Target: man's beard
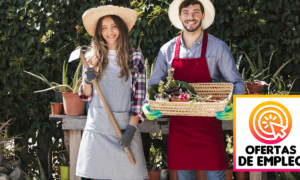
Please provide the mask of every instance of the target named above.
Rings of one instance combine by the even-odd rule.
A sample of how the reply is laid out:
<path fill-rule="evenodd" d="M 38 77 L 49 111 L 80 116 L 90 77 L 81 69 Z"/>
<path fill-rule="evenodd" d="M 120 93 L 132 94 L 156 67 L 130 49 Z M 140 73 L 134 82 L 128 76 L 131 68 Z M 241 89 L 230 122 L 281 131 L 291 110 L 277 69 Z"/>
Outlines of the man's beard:
<path fill-rule="evenodd" d="M 189 32 L 193 32 L 197 30 L 198 30 L 199 27 L 201 27 L 202 21 L 201 19 L 201 21 L 197 27 L 193 29 L 189 29 L 185 26 L 183 22 L 182 23 L 183 27 Z"/>

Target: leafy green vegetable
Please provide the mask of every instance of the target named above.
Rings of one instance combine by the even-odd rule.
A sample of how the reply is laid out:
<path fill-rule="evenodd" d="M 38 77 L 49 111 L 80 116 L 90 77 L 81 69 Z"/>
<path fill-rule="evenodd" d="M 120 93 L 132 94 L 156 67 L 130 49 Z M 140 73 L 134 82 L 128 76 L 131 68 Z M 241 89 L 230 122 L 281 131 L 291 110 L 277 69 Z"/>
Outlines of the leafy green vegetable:
<path fill-rule="evenodd" d="M 194 94 L 198 94 L 197 93 L 194 88 L 193 86 L 186 82 L 182 81 L 175 81 L 180 84 L 180 89 L 181 87 L 184 92 L 186 90 L 184 90 L 186 86 L 188 89 L 188 90 Z M 185 87 L 183 87 L 184 85 Z"/>
<path fill-rule="evenodd" d="M 149 100 L 155 100 L 154 96 L 156 95 L 155 92 L 158 93 L 158 90 L 159 84 L 153 84 L 153 86 L 152 84 L 148 90 L 149 98 Z"/>

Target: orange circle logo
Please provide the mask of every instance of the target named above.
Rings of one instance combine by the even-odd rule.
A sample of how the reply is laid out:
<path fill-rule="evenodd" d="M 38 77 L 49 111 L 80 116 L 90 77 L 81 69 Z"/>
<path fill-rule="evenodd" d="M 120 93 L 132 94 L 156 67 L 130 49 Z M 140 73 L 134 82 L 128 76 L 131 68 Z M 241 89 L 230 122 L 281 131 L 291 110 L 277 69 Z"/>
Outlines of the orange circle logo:
<path fill-rule="evenodd" d="M 262 103 L 255 107 L 251 113 L 249 123 L 249 125 L 251 132 L 256 139 L 266 144 L 276 144 L 284 140 L 289 134 L 291 130 L 292 124 L 292 119 L 290 113 L 287 108 L 283 105 L 277 102 L 273 101 L 268 101 Z"/>

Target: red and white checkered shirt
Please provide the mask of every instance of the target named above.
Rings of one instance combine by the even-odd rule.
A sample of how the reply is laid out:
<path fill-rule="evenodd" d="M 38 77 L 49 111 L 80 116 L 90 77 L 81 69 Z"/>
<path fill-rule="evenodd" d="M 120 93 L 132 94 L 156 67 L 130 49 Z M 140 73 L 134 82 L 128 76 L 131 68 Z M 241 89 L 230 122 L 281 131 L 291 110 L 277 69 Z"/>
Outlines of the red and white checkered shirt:
<path fill-rule="evenodd" d="M 133 115 L 139 118 L 139 123 L 143 123 L 144 122 L 142 107 L 142 103 L 145 98 L 146 90 L 146 76 L 145 63 L 144 58 L 141 52 L 137 50 L 132 48 L 131 50 L 130 59 L 132 60 L 133 68 L 131 69 L 132 79 L 132 85 L 131 102 L 132 106 L 130 111 L 130 115 Z M 89 96 L 84 96 L 82 91 L 83 85 L 80 86 L 78 93 L 79 97 L 86 102 L 91 102 L 92 98 L 92 94 Z M 87 69 L 83 68 L 83 75 L 86 70 Z"/>

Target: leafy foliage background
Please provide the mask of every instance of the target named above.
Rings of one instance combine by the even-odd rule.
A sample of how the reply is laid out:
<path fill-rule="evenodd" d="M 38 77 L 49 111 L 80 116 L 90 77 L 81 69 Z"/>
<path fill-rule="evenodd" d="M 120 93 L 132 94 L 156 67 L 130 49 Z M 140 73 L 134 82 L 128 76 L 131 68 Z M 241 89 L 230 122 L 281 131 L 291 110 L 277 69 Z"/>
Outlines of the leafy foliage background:
<path fill-rule="evenodd" d="M 43 74 L 49 81 L 61 83 L 62 68 L 63 62 L 68 60 L 69 54 L 79 45 L 89 45 L 91 38 L 83 27 L 81 16 L 89 8 L 110 4 L 133 8 L 140 13 L 137 21 L 131 33 L 133 47 L 140 49 L 150 64 L 154 61 L 161 46 L 172 38 L 177 36 L 180 31 L 172 26 L 168 18 L 168 7 L 172 0 L 136 0 L 130 1 L 121 0 L 0 0 L 0 74 L 1 78 L 0 83 L 0 121 L 5 121 L 12 117 L 17 117 L 17 123 L 13 124 L 10 129 L 11 136 L 24 133 L 22 144 L 28 148 L 28 163 L 31 169 L 37 168 L 34 158 L 35 145 L 41 137 L 49 144 L 54 142 L 53 151 L 61 149 L 63 144 L 58 140 L 64 137 L 60 123 L 49 121 L 50 103 L 54 97 L 54 92 L 49 91 L 45 93 L 33 94 L 33 91 L 47 88 L 46 84 L 24 73 L 23 69 L 37 74 Z M 240 59 L 240 71 L 249 66 L 241 52 L 245 51 L 253 60 L 257 62 L 257 53 L 255 46 L 260 45 L 266 69 L 270 54 L 276 49 L 270 72 L 274 73 L 279 66 L 293 57 L 298 58 L 285 67 L 282 74 L 291 77 L 299 76 L 300 72 L 299 54 L 300 34 L 299 14 L 300 7 L 299 0 L 211 0 L 215 6 L 216 12 L 216 17 L 214 22 L 207 32 L 219 38 L 228 44 L 237 60 Z M 72 77 L 77 63 L 70 63 L 67 76 Z M 295 91 L 299 91 L 299 82 L 293 86 Z M 30 138 L 33 140 L 26 144 Z M 22 160 L 26 161 L 24 156 Z"/>

